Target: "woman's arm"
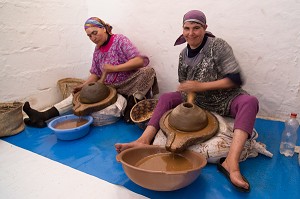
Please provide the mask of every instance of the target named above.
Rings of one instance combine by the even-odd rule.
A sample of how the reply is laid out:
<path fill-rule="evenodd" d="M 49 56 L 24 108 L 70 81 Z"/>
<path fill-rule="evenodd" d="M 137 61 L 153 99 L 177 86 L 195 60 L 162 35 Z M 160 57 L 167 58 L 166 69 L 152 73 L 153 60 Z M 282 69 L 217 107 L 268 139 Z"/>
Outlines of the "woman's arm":
<path fill-rule="evenodd" d="M 189 92 L 202 92 L 211 90 L 228 89 L 233 88 L 238 86 L 228 77 L 222 79 L 210 82 L 189 81 L 185 81 L 181 83 L 178 87 L 178 91 Z"/>
<path fill-rule="evenodd" d="M 126 36 L 122 35 L 118 35 L 118 39 L 116 42 L 117 50 L 116 54 L 120 56 L 121 63 L 118 65 L 105 64 L 103 68 L 108 72 L 118 72 L 133 71 L 138 69 L 149 64 L 149 58 L 146 56 L 141 55 L 139 51 L 135 46 Z"/>
<path fill-rule="evenodd" d="M 104 67 L 103 67 L 106 72 L 119 72 L 130 71 L 135 70 L 144 66 L 144 61 L 143 57 L 139 56 L 138 56 L 136 57 L 135 57 L 122 64 L 117 65 L 105 64 Z"/>

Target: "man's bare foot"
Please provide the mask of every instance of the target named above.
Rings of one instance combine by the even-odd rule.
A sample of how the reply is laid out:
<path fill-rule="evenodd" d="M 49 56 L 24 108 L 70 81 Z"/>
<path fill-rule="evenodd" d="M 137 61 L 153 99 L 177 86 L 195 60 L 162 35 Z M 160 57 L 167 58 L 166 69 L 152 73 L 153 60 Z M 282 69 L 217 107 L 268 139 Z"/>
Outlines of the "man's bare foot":
<path fill-rule="evenodd" d="M 137 140 L 129 143 L 116 143 L 115 146 L 116 151 L 119 153 L 127 149 L 140 146 L 147 146 L 150 144 L 146 144 L 141 142 Z"/>
<path fill-rule="evenodd" d="M 222 164 L 222 165 L 229 173 L 231 182 L 235 185 L 239 187 L 241 187 L 245 189 L 249 189 L 249 185 L 244 179 L 239 169 L 238 163 L 236 164 L 232 164 L 232 165 L 227 162 L 227 159 L 225 159 L 225 160 Z"/>

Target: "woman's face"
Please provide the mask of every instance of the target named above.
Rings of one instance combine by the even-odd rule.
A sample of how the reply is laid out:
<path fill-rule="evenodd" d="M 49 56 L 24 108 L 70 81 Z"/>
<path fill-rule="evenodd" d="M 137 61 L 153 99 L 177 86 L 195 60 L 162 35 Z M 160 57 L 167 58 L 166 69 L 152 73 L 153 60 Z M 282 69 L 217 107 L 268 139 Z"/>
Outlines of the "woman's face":
<path fill-rule="evenodd" d="M 90 39 L 91 41 L 97 45 L 97 47 L 99 47 L 107 40 L 107 36 L 106 29 L 104 28 L 95 27 L 91 27 L 85 30 L 87 34 L 87 35 Z"/>
<path fill-rule="evenodd" d="M 202 25 L 198 23 L 192 22 L 185 22 L 183 26 L 183 35 L 187 42 L 190 46 L 193 50 L 194 49 L 200 46 L 204 37 L 206 28 L 207 28 L 207 25 Z"/>

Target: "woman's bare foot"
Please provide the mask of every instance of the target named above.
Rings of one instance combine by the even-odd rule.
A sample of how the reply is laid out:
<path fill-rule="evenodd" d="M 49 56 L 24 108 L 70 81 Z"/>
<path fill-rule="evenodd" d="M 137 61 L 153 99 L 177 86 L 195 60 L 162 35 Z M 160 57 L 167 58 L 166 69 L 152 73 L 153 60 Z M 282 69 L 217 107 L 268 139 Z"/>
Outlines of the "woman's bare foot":
<path fill-rule="evenodd" d="M 245 189 L 249 189 L 249 185 L 244 179 L 240 171 L 238 163 L 236 163 L 230 164 L 226 158 L 225 160 L 222 164 L 223 167 L 228 171 L 230 175 L 230 179 L 233 184 L 239 187 L 241 187 Z"/>
<path fill-rule="evenodd" d="M 116 151 L 119 153 L 127 149 L 140 146 L 146 146 L 150 145 L 150 144 L 152 140 L 156 134 L 157 133 L 157 129 L 154 126 L 148 125 L 142 135 L 136 140 L 129 143 L 116 143 L 115 146 Z"/>
<path fill-rule="evenodd" d="M 146 144 L 137 140 L 129 143 L 116 143 L 115 146 L 116 151 L 119 153 L 127 149 L 140 146 L 146 146 L 150 144 Z"/>

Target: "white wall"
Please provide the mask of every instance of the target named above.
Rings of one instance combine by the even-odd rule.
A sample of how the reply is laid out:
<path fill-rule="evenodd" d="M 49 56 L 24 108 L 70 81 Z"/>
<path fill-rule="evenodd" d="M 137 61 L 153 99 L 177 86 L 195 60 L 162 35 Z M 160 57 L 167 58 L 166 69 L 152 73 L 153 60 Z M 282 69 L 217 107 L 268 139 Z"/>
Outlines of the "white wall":
<path fill-rule="evenodd" d="M 36 108 L 43 108 L 57 102 L 61 99 L 60 93 L 56 84 L 57 80 L 67 77 L 77 77 L 86 78 L 89 74 L 88 70 L 90 65 L 91 54 L 93 49 L 83 30 L 83 25 L 88 15 L 87 3 L 83 0 L 79 0 L 75 1 L 71 0 L 8 0 L 0 1 L 0 86 L 0 102 L 18 100 L 23 102 L 27 100 Z"/>
<path fill-rule="evenodd" d="M 2 66 L 0 76 L 1 90 L 0 97 L 1 101 L 14 100 L 28 100 L 36 107 L 43 107 L 48 106 L 60 98 L 56 84 L 57 80 L 66 77 L 87 77 L 93 46 L 86 37 L 82 27 L 85 20 L 90 16 L 97 16 L 114 26 L 113 33 L 121 33 L 129 37 L 143 53 L 150 57 L 151 64 L 157 71 L 161 93 L 174 90 L 177 86 L 177 73 L 178 55 L 184 45 L 173 47 L 174 42 L 181 33 L 182 20 L 183 14 L 192 9 L 199 9 L 205 12 L 207 18 L 208 30 L 227 41 L 233 47 L 234 52 L 242 67 L 246 78 L 246 83 L 244 87 L 248 92 L 258 97 L 260 104 L 259 116 L 283 119 L 292 111 L 300 113 L 300 66 L 299 62 L 300 52 L 300 0 L 284 0 L 280 1 L 268 0 L 261 1 L 257 0 L 247 1 L 230 0 L 198 1 L 188 0 L 184 1 L 174 0 L 151 1 L 147 0 L 141 0 L 79 1 L 65 1 L 61 4 L 59 0 L 37 1 L 14 1 L 0 1 L 1 55 L 0 62 Z"/>

